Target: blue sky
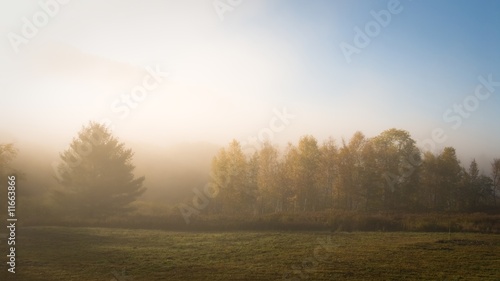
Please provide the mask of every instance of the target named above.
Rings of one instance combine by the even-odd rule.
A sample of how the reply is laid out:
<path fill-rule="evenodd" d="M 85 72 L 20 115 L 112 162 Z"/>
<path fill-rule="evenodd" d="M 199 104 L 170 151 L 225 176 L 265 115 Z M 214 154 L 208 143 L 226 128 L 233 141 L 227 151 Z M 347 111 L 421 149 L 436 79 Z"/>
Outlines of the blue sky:
<path fill-rule="evenodd" d="M 14 46 L 10 39 L 13 33 L 22 37 L 23 18 L 33 21 L 32 16 L 43 10 L 38 1 L 13 1 L 0 4 L 1 32 L 5 37 L 0 43 L 2 96 L 0 115 L 2 136 L 0 142 L 28 143 L 36 138 L 61 150 L 88 120 L 111 119 L 116 134 L 122 139 L 134 142 L 164 144 L 185 141 L 207 141 L 223 145 L 233 138 L 244 141 L 266 129 L 278 110 L 285 108 L 295 116 L 284 129 L 274 133 L 275 143 L 295 142 L 300 135 L 311 134 L 322 140 L 329 136 L 348 139 L 358 129 L 370 137 L 392 127 L 407 129 L 419 142 L 431 137 L 433 129 L 441 128 L 449 138 L 436 146 L 436 152 L 446 146 L 455 146 L 465 162 L 476 156 L 486 162 L 500 155 L 500 129 L 500 87 L 479 103 L 458 128 L 453 129 L 454 122 L 447 122 L 442 115 L 473 94 L 480 83 L 477 77 L 492 75 L 492 81 L 500 81 L 500 2 L 496 1 L 364 1 L 243 1 L 220 16 L 214 8 L 215 1 L 75 1 L 59 6 L 57 11 L 29 42 Z M 123 119 L 111 107 L 123 94 L 127 94 L 147 76 L 147 66 L 160 68 L 172 75 Z M 374 21 L 372 13 L 388 9 L 388 5 L 396 5 L 400 11 L 390 19 L 358 54 L 353 54 L 349 64 L 340 46 L 343 42 L 354 46 L 355 28 L 363 30 Z M 454 112 L 447 116 L 456 117 Z"/>

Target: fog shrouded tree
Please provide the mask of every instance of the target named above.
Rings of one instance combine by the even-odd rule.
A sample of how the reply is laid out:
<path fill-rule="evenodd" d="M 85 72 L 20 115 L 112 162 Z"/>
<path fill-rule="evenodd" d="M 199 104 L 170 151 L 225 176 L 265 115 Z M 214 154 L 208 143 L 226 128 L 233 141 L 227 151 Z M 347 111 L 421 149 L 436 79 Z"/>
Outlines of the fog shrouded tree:
<path fill-rule="evenodd" d="M 380 173 L 386 180 L 383 197 L 386 208 L 391 209 L 411 208 L 415 206 L 417 202 L 418 190 L 418 174 L 421 161 L 420 150 L 416 147 L 416 143 L 407 131 L 395 129 L 390 129 L 383 132 L 372 140 L 378 164 L 378 168 Z"/>
<path fill-rule="evenodd" d="M 459 184 L 463 176 L 463 170 L 457 157 L 455 149 L 452 147 L 445 147 L 442 153 L 437 158 L 437 170 L 436 168 L 438 189 L 436 192 L 436 202 L 438 210 L 455 210 L 458 208 L 457 204 L 460 188 Z"/>
<path fill-rule="evenodd" d="M 3 181 L 4 177 L 10 172 L 14 172 L 10 169 L 9 165 L 11 161 L 15 158 L 17 154 L 17 150 L 14 146 L 13 144 L 0 144 L 0 177 L 1 175 Z"/>
<path fill-rule="evenodd" d="M 494 183 L 493 179 L 480 173 L 477 163 L 476 163 L 475 158 L 471 163 L 468 170 L 463 172 L 462 184 L 459 191 L 457 200 L 458 206 L 458 210 L 463 211 L 474 211 L 481 207 L 494 205 Z"/>
<path fill-rule="evenodd" d="M 368 140 L 364 145 L 362 152 L 363 165 L 362 174 L 361 185 L 362 183 L 361 195 L 365 198 L 360 198 L 360 199 L 364 205 L 364 209 L 367 211 L 381 210 L 384 209 L 384 201 L 383 199 L 385 186 L 387 183 L 385 178 L 381 175 L 379 170 L 377 166 L 377 161 L 375 148 L 372 140 Z"/>
<path fill-rule="evenodd" d="M 347 144 L 344 140 L 338 154 L 338 175 L 337 186 L 339 199 L 338 200 L 339 204 L 342 209 L 353 210 L 361 208 L 361 198 L 363 198 L 363 172 L 364 168 L 363 153 L 364 147 L 367 142 L 367 140 L 361 132 L 356 132 Z"/>
<path fill-rule="evenodd" d="M 257 215 L 260 211 L 260 207 L 259 206 L 263 199 L 259 192 L 258 179 L 259 168 L 258 161 L 258 153 L 256 150 L 252 155 L 247 162 L 247 187 L 248 191 L 247 192 L 249 196 L 248 201 L 250 201 L 250 205 L 253 205 L 248 209 L 252 208 L 253 215 Z"/>
<path fill-rule="evenodd" d="M 277 212 L 310 212 L 339 209 L 358 211 L 474 211 L 489 208 L 496 204 L 495 190 L 500 183 L 500 160 L 496 159 L 492 165 L 492 178 L 480 174 L 475 160 L 467 170 L 461 166 L 454 148 L 446 147 L 441 153 L 436 155 L 428 151 L 422 154 L 407 131 L 396 129 L 389 129 L 372 138 L 367 138 L 360 132 L 356 132 L 348 142 L 342 140 L 342 144 L 338 148 L 332 137 L 319 146 L 315 138 L 308 135 L 301 137 L 297 145 L 289 143 L 282 155 L 276 146 L 266 141 L 249 159 L 243 154 L 238 142 L 234 141 L 227 147 L 221 150 L 212 163 L 212 180 L 213 188 L 220 191 L 210 208 L 220 213 L 232 214 L 236 211 L 242 213 L 265 214 Z"/>
<path fill-rule="evenodd" d="M 298 180 L 297 193 L 298 207 L 304 211 L 314 211 L 318 209 L 319 194 L 316 174 L 319 166 L 319 156 L 320 154 L 316 139 L 311 136 L 304 136 L 300 138 L 297 149 L 298 155 L 297 170 L 297 182 Z"/>
<path fill-rule="evenodd" d="M 257 171 L 257 183 L 260 197 L 259 208 L 261 213 L 265 213 L 282 211 L 283 207 L 283 200 L 280 183 L 279 172 L 279 154 L 277 148 L 267 141 L 263 143 L 261 148 L 258 152 L 256 160 L 256 163 L 258 167 Z"/>
<path fill-rule="evenodd" d="M 478 183 L 479 189 L 478 188 L 479 197 L 479 201 L 477 204 L 477 208 L 493 206 L 495 205 L 495 190 L 493 182 L 493 179 L 483 174 L 482 173 L 479 177 Z"/>
<path fill-rule="evenodd" d="M 493 195 L 495 203 L 495 205 L 498 205 L 499 201 L 497 198 L 500 193 L 500 158 L 495 158 L 491 165 L 492 171 L 492 177 L 493 191 Z"/>
<path fill-rule="evenodd" d="M 288 143 L 288 144 L 285 150 L 284 157 L 281 167 L 281 171 L 280 175 L 282 176 L 282 183 L 285 188 L 285 194 L 287 210 L 290 211 L 294 211 L 294 212 L 298 210 L 298 204 L 299 176 L 299 154 L 297 148 L 292 143 Z"/>
<path fill-rule="evenodd" d="M 7 176 L 14 175 L 18 174 L 10 166 L 10 162 L 15 158 L 17 154 L 17 150 L 13 144 L 0 144 L 0 187 L 1 191 L 0 192 L 0 196 L 1 200 L 0 205 L 2 211 L 7 209 L 7 200 L 6 200 L 8 193 L 7 186 L 8 180 Z M 3 212 L 2 217 L 7 213 Z M 17 176 L 15 180 L 18 180 Z"/>
<path fill-rule="evenodd" d="M 318 180 L 319 203 L 319 207 L 322 209 L 330 208 L 334 207 L 334 199 L 338 197 L 335 187 L 335 183 L 337 176 L 337 165 L 338 149 L 333 138 L 330 138 L 322 144 L 319 149 L 320 154 L 319 155 Z"/>
<path fill-rule="evenodd" d="M 421 167 L 420 180 L 420 195 L 421 205 L 427 209 L 431 210 L 435 210 L 439 208 L 438 199 L 440 198 L 439 191 L 439 184 L 438 163 L 437 156 L 432 153 L 433 152 L 428 151 L 423 154 L 423 159 Z"/>
<path fill-rule="evenodd" d="M 458 193 L 457 203 L 459 210 L 471 210 L 476 208 L 481 195 L 481 191 L 480 174 L 479 169 L 477 163 L 475 159 L 473 159 L 470 164 L 468 171 L 463 170 L 463 179 L 462 184 Z"/>
<path fill-rule="evenodd" d="M 222 148 L 214 158 L 212 164 L 212 176 L 211 183 L 213 186 L 214 190 L 218 190 L 218 194 L 212 205 L 211 209 L 217 213 L 221 213 L 232 214 L 236 211 L 246 213 L 253 212 L 256 199 L 255 185 L 249 179 L 253 170 L 249 168 L 249 163 L 244 154 L 238 141 L 234 140 L 230 143 L 228 148 Z"/>
<path fill-rule="evenodd" d="M 213 201 L 209 206 L 209 210 L 215 213 L 221 213 L 224 201 L 227 196 L 227 192 L 226 187 L 228 183 L 229 179 L 228 170 L 228 157 L 225 148 L 222 148 L 213 159 L 211 165 L 211 177 L 210 184 L 213 190 L 216 190 L 217 194 Z"/>
<path fill-rule="evenodd" d="M 132 163 L 133 151 L 124 147 L 124 143 L 119 142 L 104 125 L 91 121 L 86 127 L 85 125 L 71 143 L 69 148 L 60 155 L 63 164 L 59 166 L 60 183 L 64 189 L 55 192 L 55 198 L 69 214 L 84 217 L 103 217 L 108 215 L 119 214 L 131 210 L 130 204 L 138 198 L 145 190 L 143 186 L 144 177 L 135 178 L 133 172 L 135 167 Z"/>

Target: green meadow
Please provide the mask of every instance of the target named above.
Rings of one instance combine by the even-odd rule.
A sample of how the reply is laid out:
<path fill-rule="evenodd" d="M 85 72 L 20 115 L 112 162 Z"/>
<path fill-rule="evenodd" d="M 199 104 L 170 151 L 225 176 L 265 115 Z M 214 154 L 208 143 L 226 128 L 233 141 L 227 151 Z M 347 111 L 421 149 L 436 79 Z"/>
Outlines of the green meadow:
<path fill-rule="evenodd" d="M 500 236 L 496 234 L 458 233 L 380 232 L 278 232 L 274 231 L 248 232 L 176 232 L 156 230 L 141 230 L 106 228 L 25 227 L 18 230 L 16 274 L 7 273 L 4 266 L 1 280 L 51 281 L 115 280 L 119 281 L 130 280 L 138 281 L 161 280 L 500 280 Z"/>

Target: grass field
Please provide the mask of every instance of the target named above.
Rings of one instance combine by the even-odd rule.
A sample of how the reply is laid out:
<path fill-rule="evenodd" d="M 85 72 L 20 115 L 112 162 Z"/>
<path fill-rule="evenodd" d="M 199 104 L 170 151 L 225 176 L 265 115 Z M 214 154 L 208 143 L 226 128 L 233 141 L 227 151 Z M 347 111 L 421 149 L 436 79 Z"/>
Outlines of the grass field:
<path fill-rule="evenodd" d="M 96 228 L 35 227 L 18 229 L 16 274 L 7 274 L 5 267 L 5 254 L 2 259 L 3 266 L 0 280 L 21 280 L 25 281 L 48 280 L 103 280 L 134 281 L 147 280 L 500 280 L 500 235 L 463 233 L 437 233 L 371 232 L 336 233 L 324 232 L 171 232 L 162 231 Z"/>

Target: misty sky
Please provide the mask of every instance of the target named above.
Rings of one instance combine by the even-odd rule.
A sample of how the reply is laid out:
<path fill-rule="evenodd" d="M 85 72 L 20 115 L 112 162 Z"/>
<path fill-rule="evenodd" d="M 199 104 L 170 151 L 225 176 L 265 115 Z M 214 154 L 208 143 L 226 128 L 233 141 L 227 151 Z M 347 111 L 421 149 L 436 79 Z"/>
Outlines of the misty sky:
<path fill-rule="evenodd" d="M 223 145 L 235 138 L 243 142 L 270 127 L 270 122 L 279 127 L 274 134 L 274 143 L 296 142 L 300 135 L 312 134 L 321 141 L 329 136 L 350 138 L 355 131 L 360 130 L 370 137 L 392 127 L 408 130 L 416 140 L 429 139 L 436 127 L 443 130 L 448 139 L 436 147 L 454 146 L 461 157 L 468 161 L 473 157 L 500 158 L 500 85 L 496 84 L 490 96 L 480 100 L 473 97 L 481 77 L 500 82 L 500 1 L 494 1 L 371 1 L 266 1 L 246 0 L 224 12 L 216 12 L 213 0 L 183 1 L 73 1 L 48 8 L 52 14 L 44 25 L 43 10 L 38 1 L 3 1 L 0 5 L 0 31 L 3 37 L 0 43 L 0 81 L 2 88 L 0 107 L 0 142 L 52 144 L 55 149 L 63 149 L 88 120 L 108 120 L 121 140 L 160 146 L 185 141 L 193 142 L 204 141 Z M 376 23 L 373 14 L 388 10 L 389 5 L 394 13 L 383 25 Z M 284 109 L 294 116 L 284 128 L 274 112 Z M 357 28 L 370 39 L 369 43 L 356 44 Z M 122 99 L 132 93 L 141 93 L 141 99 L 126 103 Z M 43 25 L 35 31 L 25 26 L 34 22 L 33 15 Z M 356 48 L 357 52 L 347 56 L 341 45 Z M 462 117 L 454 106 L 463 104 L 467 102 Z M 146 82 L 150 89 L 144 96 L 139 90 Z M 483 97 L 489 92 L 483 85 L 480 92 Z M 157 80 L 150 75 L 156 70 Z M 366 35 L 366 26 L 373 36 Z"/>

